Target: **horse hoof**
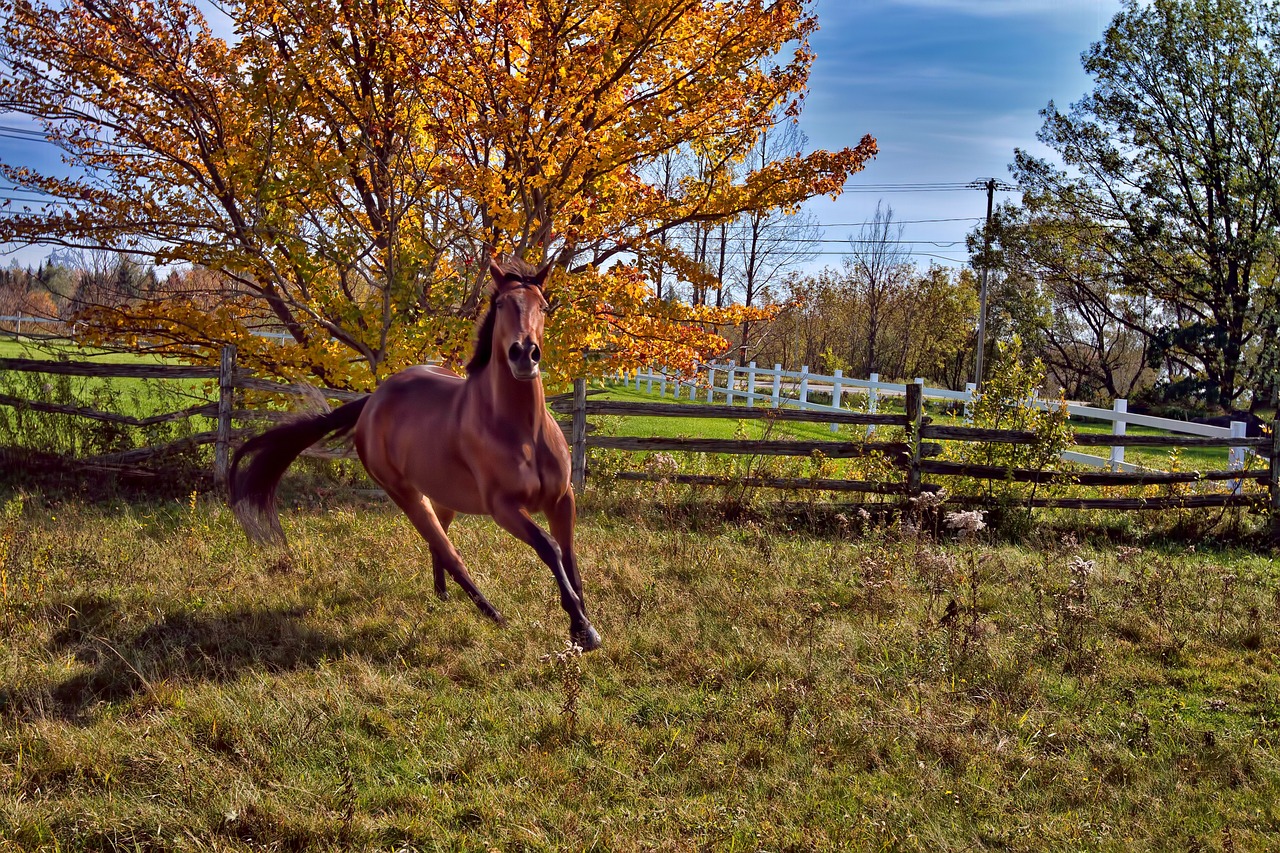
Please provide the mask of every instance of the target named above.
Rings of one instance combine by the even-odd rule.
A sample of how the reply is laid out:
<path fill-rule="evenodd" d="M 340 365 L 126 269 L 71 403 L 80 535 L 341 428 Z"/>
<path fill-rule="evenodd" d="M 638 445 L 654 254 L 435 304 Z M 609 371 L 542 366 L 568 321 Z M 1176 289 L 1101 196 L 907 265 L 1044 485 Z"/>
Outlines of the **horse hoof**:
<path fill-rule="evenodd" d="M 602 640 L 599 634 L 593 626 L 588 625 L 585 630 L 570 633 L 572 642 L 579 646 L 584 652 L 592 651 L 598 648 L 602 645 Z"/>
<path fill-rule="evenodd" d="M 449 597 L 449 592 L 445 589 L 442 588 L 435 590 L 435 594 L 438 599 L 443 602 L 448 601 Z"/>

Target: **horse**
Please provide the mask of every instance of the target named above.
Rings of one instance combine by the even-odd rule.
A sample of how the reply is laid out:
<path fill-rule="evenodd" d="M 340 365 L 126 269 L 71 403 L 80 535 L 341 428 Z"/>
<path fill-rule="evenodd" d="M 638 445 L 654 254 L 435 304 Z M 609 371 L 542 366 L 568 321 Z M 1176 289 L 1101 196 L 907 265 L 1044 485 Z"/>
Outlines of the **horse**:
<path fill-rule="evenodd" d="M 446 576 L 451 577 L 486 617 L 503 626 L 505 619 L 479 590 L 446 532 L 458 513 L 489 516 L 506 531 L 530 546 L 551 570 L 570 623 L 570 640 L 587 652 L 600 646 L 601 638 L 587 616 L 574 545 L 576 506 L 570 479 L 570 454 L 564 435 L 546 407 L 540 365 L 547 302 L 544 287 L 551 264 L 538 269 L 516 259 L 502 263 L 490 260 L 489 306 L 478 328 L 476 344 L 463 376 L 438 366 L 410 366 L 383 381 L 374 392 L 329 412 L 277 426 L 245 442 L 234 455 L 228 477 L 229 503 L 252 542 L 286 545 L 276 506 L 276 488 L 286 469 L 308 447 L 325 438 L 350 433 L 363 467 L 405 514 L 430 547 L 435 595 L 447 601 Z M 550 535 L 530 517 L 536 511 L 546 516 Z"/>

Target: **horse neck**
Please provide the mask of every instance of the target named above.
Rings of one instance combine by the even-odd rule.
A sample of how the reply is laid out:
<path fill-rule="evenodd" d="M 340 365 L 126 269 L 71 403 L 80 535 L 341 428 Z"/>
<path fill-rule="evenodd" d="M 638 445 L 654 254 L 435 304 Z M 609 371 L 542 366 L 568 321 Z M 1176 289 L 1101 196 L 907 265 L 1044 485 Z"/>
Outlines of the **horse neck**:
<path fill-rule="evenodd" d="M 489 364 L 480 378 L 482 387 L 477 390 L 487 398 L 488 407 L 496 418 L 535 434 L 541 432 L 545 409 L 545 393 L 540 379 L 528 380 L 517 380 L 511 373 L 504 359 L 495 357 Z"/>

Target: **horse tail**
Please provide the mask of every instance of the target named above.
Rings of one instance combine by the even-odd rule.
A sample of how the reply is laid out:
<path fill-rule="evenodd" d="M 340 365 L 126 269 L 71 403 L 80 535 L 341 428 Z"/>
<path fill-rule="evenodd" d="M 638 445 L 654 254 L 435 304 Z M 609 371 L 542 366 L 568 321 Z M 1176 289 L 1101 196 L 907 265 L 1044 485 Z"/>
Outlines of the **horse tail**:
<path fill-rule="evenodd" d="M 284 545 L 286 541 L 279 519 L 276 504 L 277 486 L 287 468 L 307 448 L 328 436 L 345 434 L 354 427 L 369 398 L 366 396 L 344 405 L 331 412 L 275 427 L 244 443 L 234 454 L 228 474 L 228 489 L 231 508 L 251 541 Z"/>

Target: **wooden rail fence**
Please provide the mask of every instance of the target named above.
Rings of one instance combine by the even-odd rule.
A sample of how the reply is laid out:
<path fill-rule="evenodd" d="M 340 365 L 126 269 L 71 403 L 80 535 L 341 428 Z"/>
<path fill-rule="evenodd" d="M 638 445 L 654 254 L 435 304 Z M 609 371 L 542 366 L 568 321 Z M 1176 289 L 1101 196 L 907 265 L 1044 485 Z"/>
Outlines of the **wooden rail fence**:
<path fill-rule="evenodd" d="M 577 380 L 572 393 L 550 399 L 551 410 L 571 418 L 562 425 L 571 444 L 574 483 L 581 486 L 588 474 L 587 451 L 591 448 L 634 452 L 675 451 L 738 455 L 809 456 L 818 452 L 829 459 L 879 455 L 902 473 L 899 482 L 753 476 L 730 478 L 707 475 L 627 471 L 618 476 L 628 480 L 674 482 L 695 485 L 736 485 L 911 497 L 941 488 L 938 478 L 961 477 L 1031 483 L 1071 484 L 1088 487 L 1226 483 L 1232 486 L 1255 482 L 1263 487 L 1154 497 L 1047 497 L 1029 501 L 1034 506 L 1086 509 L 1155 510 L 1177 507 L 1251 506 L 1271 509 L 1274 533 L 1280 542 L 1280 433 L 1273 422 L 1271 434 L 1259 438 L 1080 434 L 1075 439 L 1079 445 L 1170 447 L 1227 447 L 1252 449 L 1269 462 L 1264 469 L 1178 472 L 1041 470 L 961 463 L 938 459 L 944 442 L 1033 443 L 1031 433 L 932 423 L 924 413 L 922 387 L 918 384 L 905 386 L 906 412 L 899 414 L 681 403 L 634 403 L 591 399 L 584 380 Z M 353 400 L 359 393 L 280 383 L 255 377 L 236 367 L 234 346 L 225 348 L 218 367 L 0 359 L 0 370 L 106 378 L 217 380 L 217 399 L 177 411 L 140 418 L 65 404 L 27 400 L 0 393 L 0 404 L 44 413 L 70 415 L 133 426 L 146 426 L 189 417 L 209 417 L 216 426 L 172 443 L 105 454 L 80 461 L 92 464 L 119 467 L 139 464 L 156 455 L 210 444 L 214 445 L 214 474 L 222 482 L 234 441 L 249 430 L 235 430 L 234 422 L 283 420 L 288 413 L 235 407 L 237 389 L 299 395 L 319 392 L 334 400 Z M 590 434 L 587 417 L 605 415 L 803 422 L 904 428 L 905 441 L 759 440 L 606 436 Z"/>
<path fill-rule="evenodd" d="M 878 453 L 903 473 L 900 482 L 872 482 L 848 480 L 762 477 L 737 478 L 624 470 L 618 478 L 639 481 L 665 481 L 696 485 L 731 485 L 914 496 L 941 488 L 938 478 L 954 477 L 1095 487 L 1121 487 L 1225 482 L 1230 487 L 1223 492 L 1147 497 L 1052 497 L 1029 500 L 1031 506 L 1085 509 L 1160 510 L 1178 507 L 1250 506 L 1271 509 L 1275 535 L 1280 538 L 1280 431 L 1273 422 L 1270 435 L 1252 438 L 1238 436 L 1224 437 L 1080 434 L 1074 440 L 1082 446 L 1223 447 L 1251 449 L 1269 461 L 1265 469 L 1175 472 L 1026 469 L 938 460 L 943 442 L 1033 444 L 1036 436 L 1027 432 L 935 424 L 925 415 L 920 384 L 905 386 L 905 414 L 862 413 L 707 404 L 593 401 L 580 380 L 573 394 L 551 400 L 553 411 L 572 415 L 575 424 L 593 415 L 736 419 L 902 427 L 905 431 L 905 442 L 779 441 L 650 438 L 593 436 L 575 430 L 572 448 L 575 476 L 579 485 L 587 473 L 586 458 L 588 448 L 634 451 L 696 451 L 712 453 L 767 455 L 808 455 L 817 451 L 830 459 Z M 1248 491 L 1234 486 L 1257 482 L 1265 488 Z"/>

